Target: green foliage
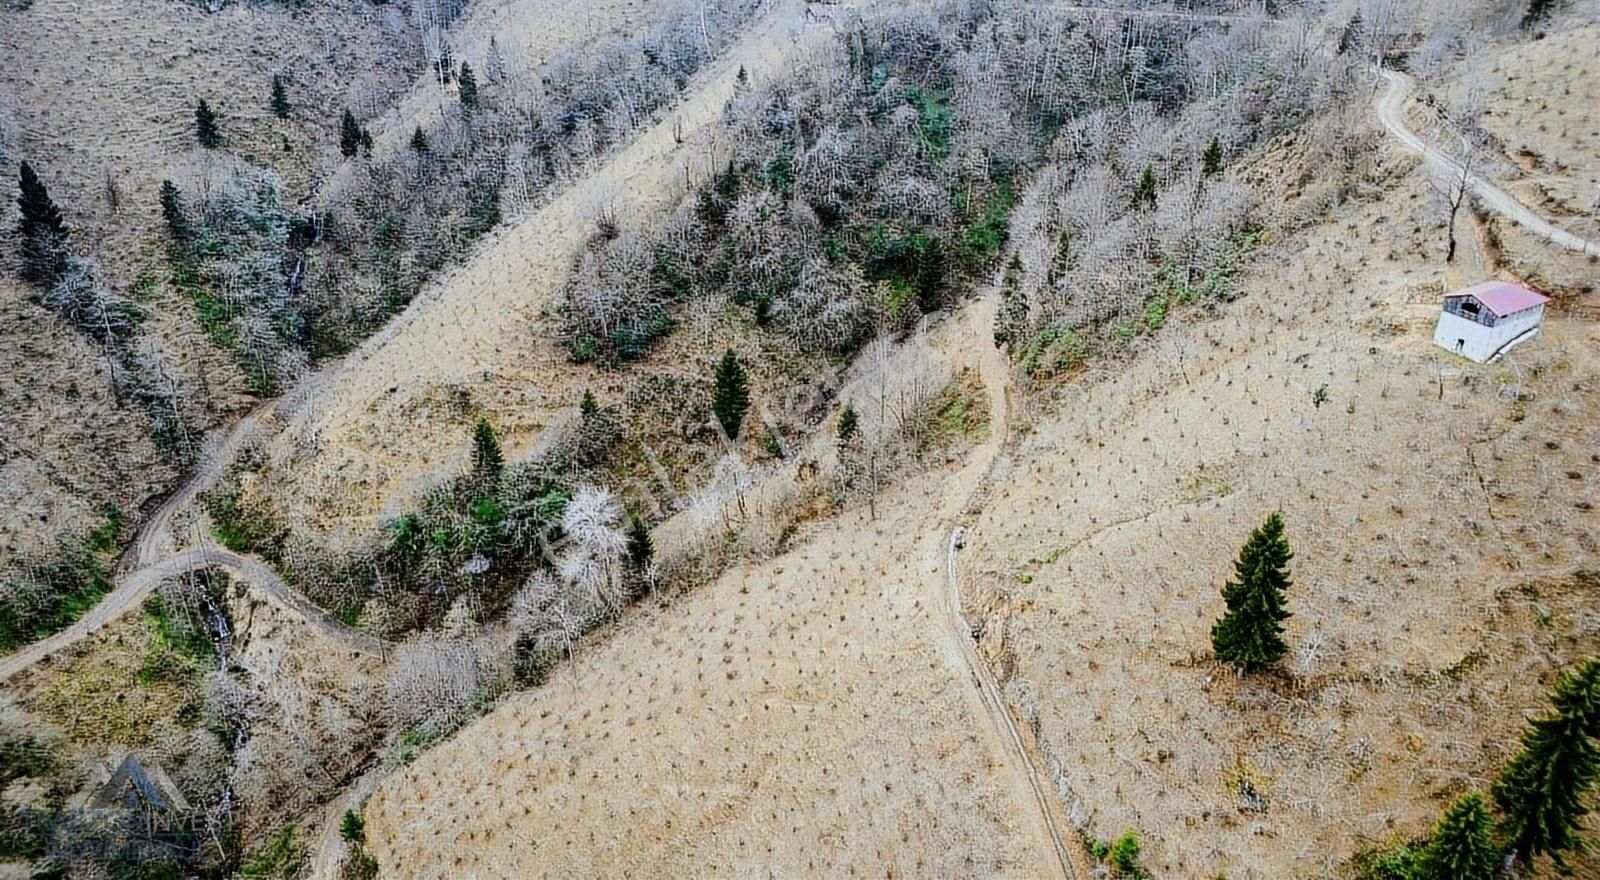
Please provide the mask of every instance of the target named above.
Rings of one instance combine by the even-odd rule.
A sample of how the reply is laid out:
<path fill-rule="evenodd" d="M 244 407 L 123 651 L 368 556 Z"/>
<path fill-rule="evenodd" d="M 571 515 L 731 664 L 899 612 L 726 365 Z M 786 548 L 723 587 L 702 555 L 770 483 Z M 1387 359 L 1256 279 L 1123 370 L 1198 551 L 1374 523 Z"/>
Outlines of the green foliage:
<path fill-rule="evenodd" d="M 585 418 L 591 418 L 595 416 L 599 413 L 599 407 L 591 391 L 585 390 L 580 402 L 580 413 Z"/>
<path fill-rule="evenodd" d="M 1029 319 L 1029 304 L 1027 293 L 1022 287 L 1024 268 L 1019 255 L 1014 253 L 1005 270 L 1000 296 L 1001 300 L 993 331 L 994 345 L 1002 348 L 1022 338 L 1027 330 Z"/>
<path fill-rule="evenodd" d="M 952 138 L 956 127 L 954 114 L 951 105 L 952 96 L 946 91 L 931 91 L 912 85 L 906 92 L 906 102 L 916 109 L 918 117 L 917 132 L 922 153 L 925 159 L 934 164 L 941 164 L 950 154 Z"/>
<path fill-rule="evenodd" d="M 1285 538 L 1281 514 L 1274 512 L 1268 516 L 1264 524 L 1252 532 L 1235 563 L 1235 578 L 1224 585 L 1222 593 L 1228 610 L 1212 629 L 1212 641 L 1217 658 L 1248 672 L 1257 671 L 1280 660 L 1288 649 L 1282 637 L 1282 621 L 1291 615 L 1286 609 L 1286 590 L 1291 584 L 1287 566 L 1293 555 Z"/>
<path fill-rule="evenodd" d="M 262 510 L 242 504 L 242 491 L 236 481 L 228 481 L 202 496 L 201 500 L 212 520 L 212 535 L 222 545 L 235 552 L 265 555 L 274 555 L 287 529 Z"/>
<path fill-rule="evenodd" d="M 64 540 L 53 558 L 41 562 L 25 563 L 8 577 L 0 595 L 0 653 L 6 653 L 68 627 L 96 604 L 111 588 L 109 558 L 116 548 L 122 525 L 121 512 L 112 505 L 101 509 L 102 523 L 80 540 Z"/>
<path fill-rule="evenodd" d="M 286 87 L 281 75 L 274 74 L 271 81 L 269 104 L 271 111 L 280 119 L 288 119 L 291 107 L 287 97 Z"/>
<path fill-rule="evenodd" d="M 981 212 L 965 229 L 958 240 L 958 259 L 962 271 L 972 273 L 978 272 L 989 266 L 1008 241 L 1010 215 L 1018 200 L 1014 187 L 1009 181 L 1002 181 L 989 195 Z"/>
<path fill-rule="evenodd" d="M 365 834 L 364 820 L 361 814 L 352 809 L 345 812 L 342 818 L 340 826 L 340 835 L 342 839 L 351 844 L 362 844 L 366 841 Z"/>
<path fill-rule="evenodd" d="M 1552 710 L 1532 721 L 1522 736 L 1522 748 L 1493 783 L 1491 794 L 1503 818 L 1499 829 L 1508 849 L 1529 862 L 1539 855 L 1549 855 L 1558 869 L 1566 871 L 1565 855 L 1585 849 L 1580 834 L 1591 807 L 1590 794 L 1600 766 L 1600 748 L 1594 739 L 1600 735 L 1600 658 L 1586 660 L 1560 678 L 1551 694 Z"/>
<path fill-rule="evenodd" d="M 427 153 L 429 148 L 429 142 L 427 136 L 419 124 L 415 129 L 413 134 L 410 139 L 409 144 L 410 148 L 415 154 L 420 155 Z"/>
<path fill-rule="evenodd" d="M 1403 841 L 1390 846 L 1358 852 L 1352 860 L 1357 880 L 1419 880 L 1417 873 L 1418 850 Z"/>
<path fill-rule="evenodd" d="M 1148 874 L 1139 862 L 1141 846 L 1136 830 L 1130 828 L 1109 845 L 1104 859 L 1111 870 L 1112 877 L 1125 878 L 1147 878 Z"/>
<path fill-rule="evenodd" d="M 712 411 L 718 423 L 730 439 L 737 438 L 750 405 L 746 371 L 731 349 L 725 352 L 716 369 L 712 405 Z"/>
<path fill-rule="evenodd" d="M 306 858 L 303 845 L 297 840 L 297 828 L 293 823 L 280 829 L 258 845 L 244 857 L 241 866 L 241 875 L 248 880 L 292 880 L 299 875 L 305 866 Z"/>
<path fill-rule="evenodd" d="M 346 158 L 352 158 L 360 151 L 363 141 L 363 129 L 350 109 L 346 108 L 343 112 L 341 120 L 339 146 L 341 154 Z"/>
<path fill-rule="evenodd" d="M 1458 798 L 1435 827 L 1429 841 L 1417 861 L 1416 880 L 1495 880 L 1501 861 L 1501 853 L 1493 841 L 1492 821 L 1486 801 L 1480 793 L 1472 792 Z"/>
<path fill-rule="evenodd" d="M 197 141 L 201 147 L 208 149 L 215 149 L 222 146 L 223 138 L 221 133 L 219 116 L 204 99 L 200 99 L 197 103 L 194 116 L 196 136 Z"/>

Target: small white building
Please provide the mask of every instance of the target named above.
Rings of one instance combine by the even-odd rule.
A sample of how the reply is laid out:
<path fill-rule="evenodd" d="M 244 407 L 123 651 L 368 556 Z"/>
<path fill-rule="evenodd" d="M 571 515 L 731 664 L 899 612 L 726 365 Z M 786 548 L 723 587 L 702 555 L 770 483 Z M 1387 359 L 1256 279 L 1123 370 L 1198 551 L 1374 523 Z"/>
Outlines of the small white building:
<path fill-rule="evenodd" d="M 1493 362 L 1511 348 L 1537 336 L 1548 298 L 1523 286 L 1504 281 L 1487 281 L 1446 296 L 1433 340 L 1441 347 L 1480 363 Z"/>

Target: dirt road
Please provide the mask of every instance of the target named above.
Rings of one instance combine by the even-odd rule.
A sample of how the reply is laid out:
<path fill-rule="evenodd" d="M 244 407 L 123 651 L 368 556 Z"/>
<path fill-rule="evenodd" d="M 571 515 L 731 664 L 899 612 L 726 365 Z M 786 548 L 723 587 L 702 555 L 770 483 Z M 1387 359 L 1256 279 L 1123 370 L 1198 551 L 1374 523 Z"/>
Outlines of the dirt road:
<path fill-rule="evenodd" d="M 358 650 L 380 651 L 383 643 L 374 637 L 353 630 L 328 614 L 286 584 L 278 574 L 264 562 L 220 548 L 211 547 L 188 550 L 139 568 L 121 578 L 116 588 L 71 627 L 32 644 L 0 659 L 0 681 L 6 680 L 41 660 L 66 648 L 109 623 L 140 602 L 163 581 L 200 569 L 217 568 L 225 570 L 257 592 L 272 598 L 302 616 L 306 622 L 325 635 Z"/>
<path fill-rule="evenodd" d="M 1093 876 L 1081 850 L 1071 844 L 1058 819 L 1048 777 L 1042 772 L 1010 712 L 998 682 L 977 649 L 972 630 L 962 612 L 955 556 L 962 545 L 963 527 L 955 524 L 986 484 L 1008 434 L 1010 368 L 1004 356 L 991 342 L 997 294 L 991 290 L 970 306 L 979 372 L 989 400 L 988 433 L 946 487 L 937 516 L 938 527 L 925 538 L 925 557 L 937 562 L 942 551 L 943 578 L 937 598 L 948 626 L 949 640 L 969 674 L 992 732 L 1012 758 L 1014 769 L 1027 781 L 1026 790 L 1018 792 L 1020 802 L 1032 802 L 1037 809 L 1042 830 L 1048 838 L 1063 877 Z M 948 541 L 941 546 L 941 539 L 948 533 Z"/>
<path fill-rule="evenodd" d="M 1416 81 L 1405 73 L 1383 68 L 1380 73 L 1389 86 L 1376 104 L 1377 115 L 1386 130 L 1410 150 L 1421 155 L 1434 173 L 1457 180 L 1463 173 L 1474 195 L 1492 210 L 1562 247 L 1583 253 L 1600 255 L 1600 244 L 1575 235 L 1550 223 L 1493 183 L 1463 167 L 1459 162 L 1427 143 L 1407 126 L 1404 120 L 1404 112 L 1408 99 L 1417 87 Z"/>

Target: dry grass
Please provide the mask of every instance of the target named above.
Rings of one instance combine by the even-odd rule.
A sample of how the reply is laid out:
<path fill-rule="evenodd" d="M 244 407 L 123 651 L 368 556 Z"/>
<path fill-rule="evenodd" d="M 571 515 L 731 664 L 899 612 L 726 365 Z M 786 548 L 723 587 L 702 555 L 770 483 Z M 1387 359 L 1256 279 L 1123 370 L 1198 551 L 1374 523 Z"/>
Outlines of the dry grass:
<path fill-rule="evenodd" d="M 1491 367 L 1469 364 L 1430 346 L 1440 290 L 1461 282 L 1441 270 L 1437 228 L 1412 220 L 1427 186 L 1412 174 L 1376 202 L 1343 206 L 1300 239 L 1269 247 L 1242 282 L 1245 296 L 1210 320 L 1178 320 L 1135 359 L 1059 389 L 1012 451 L 1009 474 L 996 485 L 973 535 L 968 580 L 982 582 L 993 656 L 1033 695 L 1041 737 L 1065 769 L 1066 787 L 1090 830 L 1106 838 L 1131 825 L 1144 829 L 1148 864 L 1158 876 L 1276 877 L 1319 874 L 1364 842 L 1425 831 L 1450 794 L 1483 784 L 1513 748 L 1523 714 L 1537 707 L 1556 668 L 1600 647 L 1588 611 L 1597 550 L 1593 535 L 1600 382 L 1596 324 L 1556 312 L 1539 340 Z M 1270 511 L 1282 508 L 1296 552 L 1285 675 L 1241 680 L 1209 661 L 1209 627 L 1221 610 L 1220 589 L 1243 537 Z M 1267 798 L 1264 812 L 1247 812 L 1240 777 Z M 1329 400 L 1318 408 L 1312 395 L 1325 385 Z"/>

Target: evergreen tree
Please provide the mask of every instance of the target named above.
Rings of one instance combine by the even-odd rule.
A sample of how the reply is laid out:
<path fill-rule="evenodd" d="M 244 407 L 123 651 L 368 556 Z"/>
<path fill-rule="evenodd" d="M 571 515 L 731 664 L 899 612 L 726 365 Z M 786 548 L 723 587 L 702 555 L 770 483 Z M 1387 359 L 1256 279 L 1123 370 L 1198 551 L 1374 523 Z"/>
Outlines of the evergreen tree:
<path fill-rule="evenodd" d="M 1492 839 L 1492 820 L 1485 800 L 1481 794 L 1473 791 L 1458 798 L 1435 827 L 1428 843 L 1419 856 L 1415 880 L 1494 880 L 1500 863 L 1501 856 Z"/>
<path fill-rule="evenodd" d="M 1004 273 L 999 312 L 996 317 L 993 333 L 996 347 L 1003 347 L 1020 339 L 1028 323 L 1029 307 L 1028 298 L 1022 286 L 1024 270 L 1019 254 L 1013 253 Z"/>
<path fill-rule="evenodd" d="M 852 405 L 847 403 L 840 415 L 837 427 L 837 434 L 840 444 L 846 443 L 858 432 L 858 415 Z"/>
<path fill-rule="evenodd" d="M 586 390 L 580 402 L 580 411 L 583 417 L 591 418 L 599 413 L 599 406 L 591 391 Z"/>
<path fill-rule="evenodd" d="M 346 842 L 354 844 L 361 844 L 365 842 L 364 818 L 353 810 L 348 810 L 344 813 L 340 826 L 340 835 Z"/>
<path fill-rule="evenodd" d="M 1214 135 L 1204 153 L 1202 159 L 1202 173 L 1206 176 L 1214 176 L 1222 170 L 1223 164 L 1223 152 L 1218 137 Z"/>
<path fill-rule="evenodd" d="M 363 140 L 361 127 L 352 112 L 347 107 L 342 114 L 339 146 L 342 155 L 347 158 L 353 157 L 359 152 Z"/>
<path fill-rule="evenodd" d="M 1147 164 L 1144 168 L 1139 179 L 1134 188 L 1132 198 L 1132 206 L 1136 209 L 1155 207 L 1157 197 L 1157 183 L 1153 167 Z"/>
<path fill-rule="evenodd" d="M 715 372 L 715 384 L 712 407 L 715 417 L 730 439 L 736 438 L 749 407 L 749 398 L 746 372 L 732 350 L 728 350 L 720 361 Z"/>
<path fill-rule="evenodd" d="M 214 149 L 222 146 L 222 135 L 220 129 L 220 120 L 218 114 L 211 108 L 206 100 L 200 99 L 197 103 L 194 115 L 197 141 L 201 147 L 208 149 Z"/>
<path fill-rule="evenodd" d="M 1262 526 L 1252 532 L 1235 564 L 1235 579 L 1225 584 L 1222 591 L 1227 611 L 1212 629 L 1213 646 L 1218 659 L 1230 663 L 1247 672 L 1256 671 L 1281 659 L 1288 649 L 1282 638 L 1282 621 L 1291 615 L 1286 609 L 1286 589 L 1291 585 L 1287 565 L 1293 556 L 1284 534 L 1282 515 L 1274 511 Z"/>
<path fill-rule="evenodd" d="M 53 283 L 66 268 L 68 230 L 58 208 L 49 195 L 47 188 L 26 160 L 19 165 L 19 194 L 17 201 L 21 215 L 17 229 L 21 242 L 21 272 L 24 278 L 35 282 Z"/>
<path fill-rule="evenodd" d="M 1337 49 L 1337 54 L 1344 55 L 1358 47 L 1363 36 L 1364 23 L 1358 9 L 1348 21 L 1341 33 L 1340 39 Z"/>
<path fill-rule="evenodd" d="M 487 419 L 480 418 L 475 425 L 473 436 L 472 471 L 474 480 L 481 482 L 492 481 L 500 476 L 504 468 L 504 459 L 502 449 L 495 430 Z"/>
<path fill-rule="evenodd" d="M 1585 815 L 1590 811 L 1589 794 L 1600 768 L 1600 749 L 1594 738 L 1600 734 L 1600 660 L 1590 658 L 1559 679 L 1551 695 L 1552 711 L 1532 721 L 1522 736 L 1522 750 L 1502 771 L 1490 790 L 1502 817 L 1500 832 L 1509 850 L 1526 861 L 1547 853 L 1561 871 L 1566 871 L 1565 854 L 1582 851 L 1584 843 L 1579 836 Z"/>
<path fill-rule="evenodd" d="M 281 76 L 275 74 L 271 80 L 270 109 L 279 119 L 287 119 L 290 111 L 290 105 L 287 97 L 285 85 Z"/>
<path fill-rule="evenodd" d="M 174 242 L 181 244 L 189 241 L 191 234 L 188 218 L 181 200 L 181 193 L 171 180 L 163 180 L 159 196 L 162 215 L 170 235 Z"/>
<path fill-rule="evenodd" d="M 1555 0 L 1530 0 L 1520 26 L 1525 29 L 1530 28 L 1544 20 L 1553 9 L 1556 4 Z"/>
<path fill-rule="evenodd" d="M 373 148 L 373 138 L 370 129 L 363 126 L 360 131 L 360 142 L 361 150 L 370 156 Z"/>
<path fill-rule="evenodd" d="M 630 514 L 627 538 L 627 547 L 628 559 L 637 570 L 642 571 L 646 570 L 653 556 L 654 548 L 653 541 L 648 528 L 640 517 L 636 513 Z"/>
<path fill-rule="evenodd" d="M 418 125 L 414 131 L 409 144 L 413 152 L 419 155 L 426 153 L 428 150 L 428 140 L 422 128 Z"/>
<path fill-rule="evenodd" d="M 464 61 L 460 67 L 459 78 L 459 100 L 461 105 L 469 114 L 479 106 L 479 98 L 478 87 L 475 76 L 469 64 Z"/>

